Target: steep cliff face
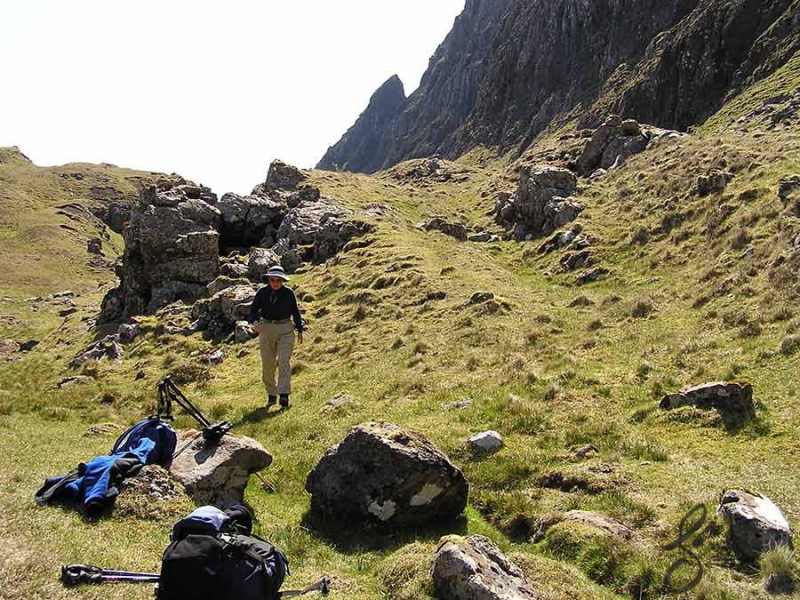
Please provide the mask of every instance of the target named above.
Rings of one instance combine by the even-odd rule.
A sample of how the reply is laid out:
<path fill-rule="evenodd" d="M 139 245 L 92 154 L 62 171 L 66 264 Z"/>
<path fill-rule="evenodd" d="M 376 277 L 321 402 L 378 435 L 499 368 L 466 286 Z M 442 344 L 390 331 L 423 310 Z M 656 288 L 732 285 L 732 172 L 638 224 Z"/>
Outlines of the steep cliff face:
<path fill-rule="evenodd" d="M 515 2 L 510 16 L 498 31 L 486 74 L 472 115 L 457 134 L 447 153 L 460 153 L 477 143 L 499 146 L 504 149 L 520 144 L 526 145 L 555 118 L 596 95 L 599 88 L 621 64 L 636 63 L 654 36 L 678 22 L 696 6 L 697 0 L 536 0 Z"/>
<path fill-rule="evenodd" d="M 488 65 L 487 59 L 500 24 L 512 5 L 513 0 L 467 0 L 464 11 L 456 18 L 453 28 L 431 58 L 419 86 L 380 130 L 371 129 L 373 119 L 368 108 L 340 141 L 329 149 L 317 167 L 322 168 L 370 173 L 397 163 L 408 158 L 428 156 L 438 151 L 471 113 Z M 358 149 L 358 153 L 349 151 L 352 147 Z M 363 145 L 358 136 L 363 136 Z"/>
<path fill-rule="evenodd" d="M 526 148 L 547 126 L 573 121 L 584 126 L 596 125 L 611 111 L 664 127 L 683 129 L 704 121 L 729 99 L 783 65 L 800 49 L 800 1 L 790 0 L 470 0 L 432 59 L 420 85 L 376 134 L 383 140 L 368 159 L 352 160 L 345 147 L 354 145 L 350 132 L 328 152 L 339 155 L 338 168 L 369 173 L 407 159 L 439 153 L 451 159 L 479 144 L 497 146 L 501 151 Z M 323 158 L 320 168 L 336 168 Z"/>
<path fill-rule="evenodd" d="M 632 68 L 622 64 L 613 78 L 606 82 L 600 97 L 584 120 L 598 121 L 610 110 L 667 127 L 682 129 L 704 121 L 720 108 L 724 102 L 784 64 L 800 47 L 800 3 L 795 0 L 712 0 L 700 3 L 686 18 L 654 38 L 641 61 Z"/>
<path fill-rule="evenodd" d="M 406 99 L 402 82 L 397 75 L 393 75 L 372 96 L 367 108 L 359 117 L 355 124 L 349 129 L 335 146 L 330 147 L 316 168 L 328 170 L 357 171 L 371 172 L 379 169 L 381 164 L 380 157 L 385 155 L 387 138 L 384 133 L 386 128 Z"/>

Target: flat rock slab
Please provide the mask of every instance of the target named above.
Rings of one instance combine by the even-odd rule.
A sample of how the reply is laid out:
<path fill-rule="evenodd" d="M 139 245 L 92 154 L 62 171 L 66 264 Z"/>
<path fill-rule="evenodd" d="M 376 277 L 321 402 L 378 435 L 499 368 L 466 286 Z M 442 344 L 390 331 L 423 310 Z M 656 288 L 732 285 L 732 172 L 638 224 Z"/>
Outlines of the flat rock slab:
<path fill-rule="evenodd" d="M 323 407 L 323 410 L 334 410 L 353 405 L 356 401 L 354 397 L 344 391 L 334 396 L 327 401 Z"/>
<path fill-rule="evenodd" d="M 258 441 L 242 436 L 225 435 L 216 445 L 207 446 L 202 436 L 198 436 L 174 459 L 170 468 L 171 475 L 185 487 L 188 494 L 199 504 L 209 504 L 222 508 L 242 502 L 249 475 L 265 468 L 271 464 L 272 456 Z M 198 432 L 189 431 L 179 433 L 177 448 L 181 450 Z"/>
<path fill-rule="evenodd" d="M 311 495 L 311 518 L 324 525 L 345 523 L 350 527 L 371 527 L 383 530 L 397 530 L 435 525 L 457 518 L 463 511 L 467 503 L 468 484 L 460 470 L 428 440 L 421 434 L 390 423 L 366 423 L 351 429 L 343 441 L 329 450 L 307 477 L 306 489 Z"/>
<path fill-rule="evenodd" d="M 723 494 L 718 509 L 729 524 L 730 542 L 735 552 L 745 560 L 755 561 L 762 552 L 778 545 L 792 546 L 792 534 L 790 525 L 779 508 L 767 497 L 760 494 L 737 490 L 729 490 Z"/>
<path fill-rule="evenodd" d="M 589 511 L 575 510 L 571 510 L 564 514 L 564 520 L 580 523 L 592 527 L 601 531 L 610 536 L 623 540 L 631 540 L 635 538 L 635 532 L 623 523 L 612 518 Z"/>
<path fill-rule="evenodd" d="M 473 535 L 466 538 L 455 536 L 448 536 L 439 547 L 431 572 L 437 597 L 441 600 L 535 600 L 539 597 L 534 592 L 521 570 L 504 556 L 497 546 L 489 539 L 480 535 Z"/>
<path fill-rule="evenodd" d="M 741 425 L 755 417 L 755 409 L 753 401 L 753 392 L 751 384 L 742 382 L 713 382 L 687 388 L 677 393 L 665 395 L 658 407 L 668 410 L 684 406 L 694 406 L 705 410 L 715 409 L 721 414 L 727 425 Z"/>

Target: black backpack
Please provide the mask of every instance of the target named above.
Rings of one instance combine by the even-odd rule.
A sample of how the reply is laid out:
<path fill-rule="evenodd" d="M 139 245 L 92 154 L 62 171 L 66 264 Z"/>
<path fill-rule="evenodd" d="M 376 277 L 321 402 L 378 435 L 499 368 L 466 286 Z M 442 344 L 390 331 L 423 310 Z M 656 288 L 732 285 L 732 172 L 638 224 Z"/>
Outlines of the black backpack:
<path fill-rule="evenodd" d="M 279 591 L 288 572 L 288 562 L 284 554 L 268 542 L 251 534 L 252 520 L 246 509 L 238 508 L 224 512 L 209 505 L 198 509 L 174 526 L 171 542 L 164 552 L 157 595 L 158 600 L 275 600 L 280 597 Z"/>

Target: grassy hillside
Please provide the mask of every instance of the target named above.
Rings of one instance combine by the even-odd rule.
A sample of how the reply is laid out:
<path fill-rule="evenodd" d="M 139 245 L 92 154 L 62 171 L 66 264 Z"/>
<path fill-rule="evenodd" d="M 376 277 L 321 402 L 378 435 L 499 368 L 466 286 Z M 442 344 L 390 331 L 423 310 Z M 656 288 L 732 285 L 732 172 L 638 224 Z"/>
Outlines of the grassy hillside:
<path fill-rule="evenodd" d="M 97 262 L 90 264 L 85 244 L 91 236 L 103 239 L 103 251 L 111 261 L 122 251 L 122 240 L 93 215 L 90 209 L 109 200 L 129 200 L 136 197 L 139 182 L 158 174 L 123 169 L 110 165 L 71 164 L 50 168 L 37 167 L 15 147 L 0 149 L 0 255 L 4 257 L 3 275 L 0 279 L 0 295 L 13 296 L 46 294 L 68 288 L 77 290 L 96 285 L 97 278 L 108 279 L 96 271 L 109 268 Z"/>
<path fill-rule="evenodd" d="M 197 359 L 212 346 L 201 338 L 164 335 L 155 316 L 144 321 L 147 332 L 118 364 L 98 363 L 85 368 L 90 384 L 57 389 L 70 358 L 96 335 L 80 319 L 96 314 L 101 294 L 89 285 L 109 281 L 110 273 L 85 271 L 81 246 L 67 235 L 59 261 L 29 281 L 12 270 L 3 280 L 1 337 L 50 337 L 20 360 L 0 365 L 0 595 L 10 598 L 150 598 L 149 586 L 64 590 L 57 581 L 56 564 L 80 562 L 144 570 L 156 570 L 175 515 L 117 511 L 112 517 L 91 523 L 68 511 L 34 506 L 33 494 L 45 477 L 66 472 L 79 461 L 108 450 L 114 435 L 83 436 L 90 425 L 107 422 L 125 425 L 143 417 L 154 407 L 156 382 L 169 371 L 188 381 L 183 390 L 212 416 L 237 422 L 236 432 L 259 439 L 276 457 L 266 474 L 278 490 L 271 495 L 252 483 L 245 497 L 258 516 L 258 530 L 285 550 L 291 560 L 293 588 L 327 572 L 334 577 L 333 598 L 431 598 L 427 574 L 440 532 L 384 541 L 381 548 L 323 539 L 305 527 L 305 477 L 318 459 L 354 425 L 367 420 L 389 420 L 424 432 L 463 469 L 472 486 L 465 531 L 488 534 L 527 571 L 545 598 L 660 598 L 664 571 L 679 555 L 659 548 L 676 537 L 678 523 L 689 507 L 705 502 L 711 516 L 704 543 L 696 548 L 707 570 L 703 582 L 690 598 L 766 598 L 760 574 L 738 564 L 725 545 L 722 523 L 713 513 L 721 490 L 731 487 L 759 490 L 774 499 L 795 527 L 800 523 L 798 382 L 800 313 L 795 237 L 800 231 L 800 218 L 776 199 L 777 179 L 800 170 L 800 137 L 791 131 L 773 134 L 768 144 L 757 135 L 709 130 L 644 153 L 579 192 L 586 209 L 578 223 L 596 241 L 590 250 L 611 275 L 585 287 L 559 268 L 560 253 L 539 254 L 536 242 L 465 243 L 415 226 L 424 218 L 438 214 L 488 226 L 494 191 L 514 188 L 514 168 L 477 150 L 452 166 L 456 176 L 444 183 L 405 179 L 404 165 L 374 177 L 314 171 L 311 182 L 351 207 L 385 205 L 371 244 L 305 270 L 293 279 L 309 325 L 305 343 L 295 354 L 296 391 L 292 410 L 265 415 L 256 343 L 226 347 L 224 364 L 211 368 Z M 757 402 L 757 420 L 732 431 L 713 413 L 683 408 L 665 414 L 656 407 L 662 395 L 685 386 L 719 379 L 751 381 Z M 47 177 L 20 161 L 0 164 L 6 195 L 47 215 L 62 179 Z M 546 527 L 561 512 L 576 508 L 598 511 L 629 523 L 641 538 L 622 545 L 577 526 Z M 86 283 L 78 313 L 61 320 L 57 304 L 41 301 L 35 314 L 21 290 L 55 291 L 72 285 L 73 278 Z M 490 457 L 475 459 L 465 449 L 464 438 L 488 428 L 503 434 L 506 447 Z M 724 193 L 701 197 L 696 194 L 696 176 L 720 166 L 735 174 Z M 2 254 L 17 250 L 34 226 L 22 218 L 7 225 Z M 571 458 L 571 450 L 591 442 L 600 452 L 582 461 Z M 338 410 L 326 407 L 326 401 L 342 391 L 356 399 Z M 492 292 L 494 299 L 470 305 L 474 292 Z M 461 411 L 448 406 L 466 397 L 473 402 Z M 59 230 L 54 216 L 47 232 Z M 189 319 L 185 310 L 170 319 Z M 538 150 L 558 145 L 549 139 Z"/>

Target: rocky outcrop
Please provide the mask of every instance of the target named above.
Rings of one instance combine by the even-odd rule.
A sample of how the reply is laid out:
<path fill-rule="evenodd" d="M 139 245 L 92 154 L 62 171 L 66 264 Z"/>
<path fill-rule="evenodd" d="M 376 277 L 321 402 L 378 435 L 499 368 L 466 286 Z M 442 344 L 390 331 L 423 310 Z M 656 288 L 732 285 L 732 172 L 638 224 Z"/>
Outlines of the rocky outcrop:
<path fill-rule="evenodd" d="M 729 525 L 729 540 L 735 552 L 745 561 L 755 561 L 762 552 L 779 545 L 792 547 L 792 534 L 790 525 L 778 507 L 766 496 L 739 490 L 729 490 L 722 495 L 718 509 Z"/>
<path fill-rule="evenodd" d="M 191 315 L 193 322 L 192 326 L 195 331 L 206 331 L 209 336 L 215 339 L 219 339 L 228 335 L 233 332 L 238 322 L 246 320 L 256 291 L 252 286 L 236 283 L 218 290 L 210 299 L 201 299 L 193 305 Z"/>
<path fill-rule="evenodd" d="M 623 120 L 615 115 L 610 115 L 603 124 L 594 131 L 591 137 L 587 142 L 575 166 L 580 174 L 598 176 L 610 170 L 622 166 L 629 157 L 639 153 L 667 138 L 679 138 L 687 136 L 680 132 L 647 126 L 643 126 L 633 119 Z"/>
<path fill-rule="evenodd" d="M 271 246 L 276 242 L 275 234 L 288 210 L 286 202 L 263 195 L 240 196 L 231 192 L 222 196 L 217 205 L 221 215 L 221 241 L 224 246 Z"/>
<path fill-rule="evenodd" d="M 267 191 L 284 190 L 294 190 L 302 182 L 307 179 L 307 175 L 297 168 L 287 164 L 279 160 L 274 160 L 269 167 L 267 177 L 264 185 Z"/>
<path fill-rule="evenodd" d="M 350 239 L 373 230 L 372 226 L 355 218 L 352 211 L 327 202 L 302 203 L 288 212 L 277 233 L 278 241 L 271 249 L 274 254 L 280 257 L 282 266 L 289 272 L 293 272 L 299 265 L 299 261 L 322 262 L 339 252 Z M 285 259 L 288 254 L 289 262 Z"/>
<path fill-rule="evenodd" d="M 594 3 L 575 0 L 470 0 L 432 59 L 420 85 L 385 123 L 365 120 L 353 128 L 328 153 L 319 166 L 363 172 L 382 170 L 405 160 L 438 154 L 453 159 L 479 144 L 505 151 L 521 152 L 548 126 L 575 120 L 579 127 L 596 127 L 612 111 L 660 127 L 681 130 L 704 121 L 729 98 L 775 72 L 800 48 L 800 20 L 793 0 L 706 0 L 600 0 Z M 627 149 L 619 148 L 621 155 L 633 148 L 637 135 L 630 132 Z"/>
<path fill-rule="evenodd" d="M 366 109 L 358 118 L 355 123 L 344 135 L 338 143 L 330 147 L 316 167 L 320 169 L 338 171 L 353 171 L 374 172 L 380 168 L 380 159 L 386 152 L 385 146 L 388 140 L 382 133 L 406 99 L 402 82 L 397 75 L 393 75 L 373 94 Z"/>
<path fill-rule="evenodd" d="M 427 231 L 439 231 L 460 241 L 466 241 L 468 232 L 467 228 L 464 224 L 456 222 L 451 222 L 441 217 L 435 217 L 421 224 L 421 228 Z"/>
<path fill-rule="evenodd" d="M 696 190 L 699 196 L 704 196 L 713 193 L 719 193 L 723 191 L 732 177 L 732 173 L 718 170 L 712 170 L 707 174 L 698 176 L 696 182 Z"/>
<path fill-rule="evenodd" d="M 307 477 L 306 489 L 311 495 L 311 517 L 321 524 L 347 523 L 348 528 L 363 527 L 394 531 L 412 528 L 423 528 L 449 521 L 461 515 L 467 503 L 468 485 L 462 473 L 433 444 L 420 434 L 389 423 L 368 423 L 352 428 L 343 441 L 329 450 Z"/>
<path fill-rule="evenodd" d="M 532 168 L 524 167 L 520 170 L 517 191 L 513 197 L 499 196 L 494 209 L 495 221 L 507 228 L 513 229 L 513 237 L 518 240 L 530 239 L 548 234 L 574 220 L 585 207 L 567 198 L 577 192 L 577 178 L 571 171 L 561 168 L 546 166 Z"/>
<path fill-rule="evenodd" d="M 123 234 L 125 249 L 122 265 L 119 271 L 120 285 L 108 293 L 103 301 L 100 321 L 111 321 L 151 312 L 176 300 L 193 301 L 204 293 L 206 285 L 218 276 L 220 211 L 205 200 L 215 200 L 202 188 L 190 182 L 174 185 L 174 180 L 164 180 L 156 187 L 145 188 Z"/>
<path fill-rule="evenodd" d="M 669 410 L 685 406 L 694 406 L 701 409 L 709 410 L 713 409 L 718 411 L 728 426 L 740 426 L 752 419 L 755 415 L 752 385 L 748 383 L 724 382 L 713 382 L 687 388 L 676 393 L 665 395 L 658 407 Z"/>
<path fill-rule="evenodd" d="M 207 445 L 202 436 L 196 437 L 189 446 L 174 458 L 170 467 L 170 474 L 185 487 L 188 494 L 199 504 L 209 504 L 223 508 L 243 501 L 244 492 L 249 476 L 269 466 L 273 458 L 261 444 L 250 438 L 228 434 L 222 437 L 218 443 Z M 182 448 L 198 433 L 193 431 L 179 433 L 178 448 Z"/>
<path fill-rule="evenodd" d="M 458 536 L 449 536 L 444 538 L 437 552 L 431 572 L 437 599 L 445 600 L 536 600 L 539 596 L 534 591 L 521 569 L 511 562 L 489 538 L 481 535 L 472 535 L 466 538 Z"/>
<path fill-rule="evenodd" d="M 119 343 L 120 339 L 118 334 L 106 336 L 102 339 L 86 348 L 70 361 L 69 365 L 73 368 L 78 368 L 86 362 L 92 360 L 98 361 L 104 358 L 114 361 L 120 361 L 125 353 Z"/>

